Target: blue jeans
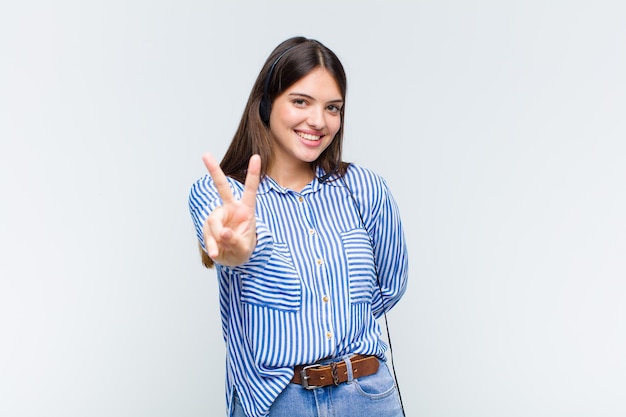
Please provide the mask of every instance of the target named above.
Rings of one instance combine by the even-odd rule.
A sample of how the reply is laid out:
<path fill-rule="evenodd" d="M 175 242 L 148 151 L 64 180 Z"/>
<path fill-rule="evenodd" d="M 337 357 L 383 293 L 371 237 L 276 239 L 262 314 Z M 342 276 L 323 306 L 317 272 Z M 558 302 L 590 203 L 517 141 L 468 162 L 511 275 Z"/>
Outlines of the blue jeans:
<path fill-rule="evenodd" d="M 269 417 L 349 417 L 353 416 L 364 417 L 403 417 L 398 393 L 394 380 L 385 362 L 379 360 L 380 364 L 378 373 L 353 380 L 349 366 L 349 381 L 335 386 L 330 386 L 308 390 L 297 384 L 290 383 L 274 402 L 270 409 Z M 246 417 L 238 399 L 235 394 L 232 417 Z"/>

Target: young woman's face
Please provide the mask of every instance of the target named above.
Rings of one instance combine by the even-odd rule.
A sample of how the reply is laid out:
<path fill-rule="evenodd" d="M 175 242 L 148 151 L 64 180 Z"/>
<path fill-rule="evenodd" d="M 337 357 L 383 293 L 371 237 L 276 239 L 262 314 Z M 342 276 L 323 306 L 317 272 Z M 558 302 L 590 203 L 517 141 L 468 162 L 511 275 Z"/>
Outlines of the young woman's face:
<path fill-rule="evenodd" d="M 330 144 L 341 126 L 341 109 L 343 105 L 343 98 L 335 79 L 324 69 L 320 67 L 315 69 L 288 88 L 273 101 L 270 117 L 270 129 L 274 142 L 274 152 L 275 158 L 273 168 L 303 169 L 310 170 L 310 162 L 314 162 Z"/>

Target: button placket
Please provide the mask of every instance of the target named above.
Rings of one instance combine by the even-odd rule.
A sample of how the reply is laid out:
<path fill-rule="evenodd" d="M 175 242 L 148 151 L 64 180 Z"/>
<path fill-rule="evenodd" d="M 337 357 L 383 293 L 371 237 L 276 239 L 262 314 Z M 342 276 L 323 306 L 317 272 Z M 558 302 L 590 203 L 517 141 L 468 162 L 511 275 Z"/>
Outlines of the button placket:
<path fill-rule="evenodd" d="M 322 247 L 319 241 L 320 236 L 315 226 L 315 216 L 309 210 L 307 203 L 302 195 L 298 195 L 297 199 L 307 224 L 306 228 L 303 232 L 309 235 L 311 247 L 311 255 L 315 264 L 316 276 L 315 280 L 317 289 L 321 302 L 319 306 L 320 320 L 325 325 L 321 328 L 322 334 L 321 335 L 331 348 L 335 339 L 334 326 L 332 322 L 332 311 L 333 307 L 329 293 L 327 273 Z"/>

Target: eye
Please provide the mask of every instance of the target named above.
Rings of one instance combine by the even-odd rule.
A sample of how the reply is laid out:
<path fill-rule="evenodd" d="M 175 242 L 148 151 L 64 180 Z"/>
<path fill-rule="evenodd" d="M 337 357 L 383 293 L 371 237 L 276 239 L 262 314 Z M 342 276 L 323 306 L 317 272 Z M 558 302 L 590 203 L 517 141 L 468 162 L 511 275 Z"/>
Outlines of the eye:
<path fill-rule="evenodd" d="M 297 99 L 293 99 L 292 102 L 295 106 L 299 107 L 303 107 L 306 106 L 307 103 L 305 99 L 299 98 L 295 98 Z"/>
<path fill-rule="evenodd" d="M 342 108 L 336 105 L 330 105 L 326 108 L 332 113 L 340 113 L 341 109 Z"/>

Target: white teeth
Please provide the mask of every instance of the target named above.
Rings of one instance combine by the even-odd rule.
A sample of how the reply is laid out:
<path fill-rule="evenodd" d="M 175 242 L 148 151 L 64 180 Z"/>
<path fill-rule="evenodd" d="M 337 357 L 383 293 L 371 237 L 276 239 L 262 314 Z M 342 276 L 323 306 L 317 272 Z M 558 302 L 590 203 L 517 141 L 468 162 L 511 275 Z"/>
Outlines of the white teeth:
<path fill-rule="evenodd" d="M 313 135 L 300 132 L 297 132 L 298 135 L 303 138 L 307 140 L 318 140 L 322 137 L 321 136 Z"/>

